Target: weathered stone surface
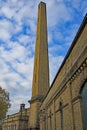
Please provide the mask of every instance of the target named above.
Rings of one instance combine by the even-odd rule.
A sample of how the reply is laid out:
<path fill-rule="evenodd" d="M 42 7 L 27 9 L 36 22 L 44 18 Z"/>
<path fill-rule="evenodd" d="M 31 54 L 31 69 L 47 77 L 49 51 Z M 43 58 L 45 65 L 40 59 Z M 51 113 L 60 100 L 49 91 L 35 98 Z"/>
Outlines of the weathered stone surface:
<path fill-rule="evenodd" d="M 46 4 L 42 2 L 41 1 L 38 7 L 38 17 L 37 26 L 36 43 L 35 51 L 34 66 L 33 78 L 32 93 L 32 97 L 30 101 L 30 110 L 29 125 L 31 129 L 36 128 L 34 129 L 39 128 L 39 113 L 40 105 L 47 92 L 49 88 L 49 67 L 48 52 L 48 48 L 47 31 L 47 26 L 46 9 Z"/>

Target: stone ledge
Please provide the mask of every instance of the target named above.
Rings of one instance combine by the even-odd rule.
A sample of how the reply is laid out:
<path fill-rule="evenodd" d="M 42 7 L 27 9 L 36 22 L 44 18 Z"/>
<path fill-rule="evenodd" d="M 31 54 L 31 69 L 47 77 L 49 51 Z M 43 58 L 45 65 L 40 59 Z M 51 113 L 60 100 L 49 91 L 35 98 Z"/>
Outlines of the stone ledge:
<path fill-rule="evenodd" d="M 44 98 L 44 96 L 42 95 L 37 95 L 39 96 L 32 97 L 31 100 L 28 101 L 30 104 L 37 101 L 42 102 Z"/>

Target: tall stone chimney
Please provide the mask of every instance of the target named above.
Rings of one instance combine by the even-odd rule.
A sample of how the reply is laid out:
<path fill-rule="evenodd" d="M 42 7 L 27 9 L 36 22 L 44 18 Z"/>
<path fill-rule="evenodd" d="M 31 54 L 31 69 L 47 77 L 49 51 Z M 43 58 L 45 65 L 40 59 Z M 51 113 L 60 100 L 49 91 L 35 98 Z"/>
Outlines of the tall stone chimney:
<path fill-rule="evenodd" d="M 41 103 L 45 96 L 49 88 L 49 68 L 48 51 L 48 46 L 47 29 L 47 25 L 46 8 L 46 4 L 44 2 L 40 2 L 40 3 L 38 7 L 38 16 L 37 25 L 36 42 L 35 50 L 34 65 L 33 79 L 32 88 L 32 97 L 30 101 L 29 100 L 30 104 L 30 112 L 29 123 L 29 127 L 33 130 L 39 129 L 39 110 Z"/>

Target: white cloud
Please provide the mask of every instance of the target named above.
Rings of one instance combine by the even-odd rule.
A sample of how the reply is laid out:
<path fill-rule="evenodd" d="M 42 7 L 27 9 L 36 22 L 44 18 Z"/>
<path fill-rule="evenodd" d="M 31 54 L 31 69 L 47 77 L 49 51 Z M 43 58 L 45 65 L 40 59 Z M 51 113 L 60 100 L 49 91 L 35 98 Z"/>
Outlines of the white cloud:
<path fill-rule="evenodd" d="M 0 85 L 8 91 L 9 91 L 12 105 L 11 109 L 9 110 L 9 114 L 12 113 L 17 112 L 19 109 L 19 104 L 23 102 L 22 101 L 28 105 L 27 101 L 31 96 L 31 90 L 32 84 L 34 56 L 35 43 L 36 31 L 37 11 L 38 7 L 37 6 L 40 1 L 40 0 L 35 1 L 35 0 L 32 1 L 28 0 L 8 0 L 6 1 L 0 1 Z M 64 57 L 63 51 L 65 51 L 65 46 L 69 46 L 71 43 L 71 39 L 74 37 L 76 29 L 78 28 L 78 19 L 73 20 L 75 15 L 76 17 L 75 10 L 78 10 L 79 6 L 81 7 L 80 14 L 82 9 L 82 14 L 87 11 L 85 4 L 86 6 L 86 2 L 82 2 L 82 4 L 80 5 L 80 4 L 79 0 L 78 1 L 72 0 L 74 1 L 66 0 L 55 0 L 47 1 L 49 0 L 45 0 L 43 1 L 47 3 L 47 10 L 48 30 L 48 37 L 50 65 L 50 78 L 51 84 L 54 77 Z M 62 50 L 62 55 L 57 52 L 61 52 Z M 67 26 L 63 27 L 67 22 Z M 68 28 L 68 24 L 69 22 L 69 26 Z M 61 41 L 61 43 L 58 42 Z M 71 5 L 70 7 L 68 6 Z M 73 24 L 74 26 L 71 25 Z M 25 28 L 25 33 L 24 31 Z"/>
<path fill-rule="evenodd" d="M 63 51 L 64 49 L 62 45 L 57 45 L 49 47 L 49 52 L 51 55 L 60 51 Z"/>
<path fill-rule="evenodd" d="M 28 104 L 29 97 L 27 95 L 27 97 L 20 94 L 21 95 L 14 96 L 12 97 L 12 101 L 11 102 L 12 106 L 9 110 L 7 114 L 12 114 L 18 112 L 19 112 L 20 108 L 20 105 L 22 103 L 26 103 L 26 107 L 29 107 L 29 102 Z M 19 103 L 20 101 L 20 104 Z"/>
<path fill-rule="evenodd" d="M 14 10 L 13 10 L 6 6 L 3 6 L 1 10 L 2 11 L 2 15 L 3 13 L 7 18 L 11 18 L 14 14 Z"/>
<path fill-rule="evenodd" d="M 4 20 L 0 20 L 0 40 L 4 41 L 4 42 L 9 40 L 11 37 L 13 30 L 13 26 L 11 22 L 9 20 L 3 19 Z"/>
<path fill-rule="evenodd" d="M 1 30 L 0 39 L 3 39 L 1 40 L 5 41 L 10 39 L 10 36 L 9 31 L 8 33 L 5 29 L 1 29 L 0 32 Z"/>
<path fill-rule="evenodd" d="M 50 67 L 50 84 L 51 84 L 60 66 L 64 58 L 63 56 L 59 56 L 53 57 L 55 56 L 50 55 L 49 59 Z"/>
<path fill-rule="evenodd" d="M 7 66 L 2 58 L 0 58 L 0 70 L 3 70 L 1 71 L 0 72 L 1 75 L 6 73 L 9 71 L 9 67 Z M 0 48 L 0 50 L 1 50 L 1 49 Z M 4 76 L 5 75 L 3 75 L 3 76 Z M 0 76 L 0 78 L 1 78 L 1 77 Z"/>
<path fill-rule="evenodd" d="M 48 17 L 48 26 L 56 26 L 54 25 L 58 24 L 58 22 L 62 21 L 60 20 L 66 21 L 71 20 L 71 17 L 67 7 L 66 6 L 62 1 L 62 3 L 58 3 L 54 1 L 52 1 L 50 2 L 49 0 L 49 4 L 47 5 L 48 9 L 47 7 Z M 51 13 L 50 14 L 50 12 L 51 12 Z"/>

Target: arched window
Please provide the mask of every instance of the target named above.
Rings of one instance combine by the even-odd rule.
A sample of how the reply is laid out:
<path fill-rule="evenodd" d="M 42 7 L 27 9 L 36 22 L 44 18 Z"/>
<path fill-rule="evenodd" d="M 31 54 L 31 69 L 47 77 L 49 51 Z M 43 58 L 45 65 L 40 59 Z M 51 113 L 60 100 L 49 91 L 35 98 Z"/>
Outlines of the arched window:
<path fill-rule="evenodd" d="M 87 130 L 87 81 L 86 81 L 81 91 L 82 100 L 81 105 L 82 103 L 82 112 L 83 124 L 84 130 Z"/>

